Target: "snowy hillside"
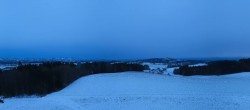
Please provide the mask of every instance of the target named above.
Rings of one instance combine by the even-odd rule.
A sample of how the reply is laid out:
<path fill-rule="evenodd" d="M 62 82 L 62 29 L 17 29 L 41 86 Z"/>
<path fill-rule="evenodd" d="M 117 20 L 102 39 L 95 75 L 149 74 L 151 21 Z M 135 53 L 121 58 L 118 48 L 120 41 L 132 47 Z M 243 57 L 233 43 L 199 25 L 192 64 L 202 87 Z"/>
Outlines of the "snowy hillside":
<path fill-rule="evenodd" d="M 42 98 L 17 98 L 5 99 L 5 103 L 0 105 L 0 110 L 167 110 L 165 109 L 174 110 L 238 110 L 247 110 L 250 106 L 250 89 L 248 84 L 250 83 L 250 73 L 245 73 L 223 76 L 194 76 L 190 77 L 174 76 L 160 75 L 156 74 L 133 72 L 123 72 L 125 73 L 102 74 L 88 76 L 80 79 L 61 91 L 49 95 Z"/>

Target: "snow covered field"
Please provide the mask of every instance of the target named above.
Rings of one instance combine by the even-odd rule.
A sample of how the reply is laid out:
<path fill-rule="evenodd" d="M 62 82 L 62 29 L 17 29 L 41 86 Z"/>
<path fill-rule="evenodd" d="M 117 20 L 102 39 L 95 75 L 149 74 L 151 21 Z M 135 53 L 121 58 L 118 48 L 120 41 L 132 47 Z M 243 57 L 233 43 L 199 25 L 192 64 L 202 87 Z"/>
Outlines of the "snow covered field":
<path fill-rule="evenodd" d="M 2 70 L 6 70 L 14 68 L 18 67 L 17 66 L 11 65 L 0 65 L 0 69 Z"/>
<path fill-rule="evenodd" d="M 250 73 L 244 73 L 221 76 L 194 76 L 190 77 L 162 75 L 138 72 L 125 72 L 123 73 L 101 74 L 84 77 L 80 79 L 61 91 L 53 93 L 41 98 L 15 98 L 5 99 L 5 104 L 0 104 L 0 110 L 248 110 L 250 107 Z"/>

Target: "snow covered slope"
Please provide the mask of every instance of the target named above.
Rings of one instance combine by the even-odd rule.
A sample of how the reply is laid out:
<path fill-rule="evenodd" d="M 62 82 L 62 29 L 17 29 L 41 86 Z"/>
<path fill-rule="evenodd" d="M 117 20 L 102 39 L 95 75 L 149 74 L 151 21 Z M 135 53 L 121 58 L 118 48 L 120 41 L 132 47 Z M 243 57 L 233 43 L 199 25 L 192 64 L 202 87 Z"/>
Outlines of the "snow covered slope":
<path fill-rule="evenodd" d="M 126 72 L 122 73 L 101 74 L 84 77 L 78 80 L 63 90 L 46 96 L 42 98 L 17 98 L 5 99 L 5 103 L 0 105 L 0 110 L 248 110 L 250 107 L 250 90 L 249 86 L 250 82 L 250 73 L 241 73 L 232 75 L 220 76 L 194 76 L 190 77 L 176 76 L 172 76 L 135 72 Z"/>

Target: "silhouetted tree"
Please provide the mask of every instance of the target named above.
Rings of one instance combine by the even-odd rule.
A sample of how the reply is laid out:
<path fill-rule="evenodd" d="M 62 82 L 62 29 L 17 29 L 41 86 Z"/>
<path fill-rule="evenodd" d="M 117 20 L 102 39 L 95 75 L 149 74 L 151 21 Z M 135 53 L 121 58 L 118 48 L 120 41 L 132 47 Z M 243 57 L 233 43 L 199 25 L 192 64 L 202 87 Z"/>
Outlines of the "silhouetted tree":
<path fill-rule="evenodd" d="M 73 63 L 57 62 L 45 62 L 39 65 L 33 65 L 29 64 L 27 65 L 23 65 L 20 63 L 18 67 L 15 69 L 3 71 L 0 71 L 0 96 L 10 97 L 14 96 L 27 95 L 43 95 L 60 90 L 79 78 L 87 75 L 101 73 L 108 73 L 128 71 L 143 71 L 143 70 L 148 68 L 149 67 L 138 64 L 118 63 L 105 62 L 101 62 L 85 63 L 78 66 L 74 65 Z"/>
<path fill-rule="evenodd" d="M 228 60 L 222 61 L 217 61 L 209 62 L 207 66 L 199 66 L 193 67 L 185 66 L 181 66 L 179 69 L 175 70 L 175 74 L 178 74 L 186 76 L 195 75 L 220 75 L 236 73 L 241 72 L 250 72 L 250 59 L 242 59 L 238 61 L 226 61 Z"/>

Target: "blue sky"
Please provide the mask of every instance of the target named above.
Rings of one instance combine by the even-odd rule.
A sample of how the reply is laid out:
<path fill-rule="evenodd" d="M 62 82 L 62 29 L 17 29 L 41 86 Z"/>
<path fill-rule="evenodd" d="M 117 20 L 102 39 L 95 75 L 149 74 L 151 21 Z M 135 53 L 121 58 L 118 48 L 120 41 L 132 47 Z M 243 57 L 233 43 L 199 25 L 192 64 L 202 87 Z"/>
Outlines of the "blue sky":
<path fill-rule="evenodd" d="M 21 0 L 0 0 L 0 57 L 7 58 L 43 58 L 66 57 L 94 59 L 118 59 L 160 57 L 172 57 L 176 58 L 187 57 L 242 57 L 250 56 L 249 46 L 250 48 L 250 1 L 248 0 L 182 0 Z"/>

